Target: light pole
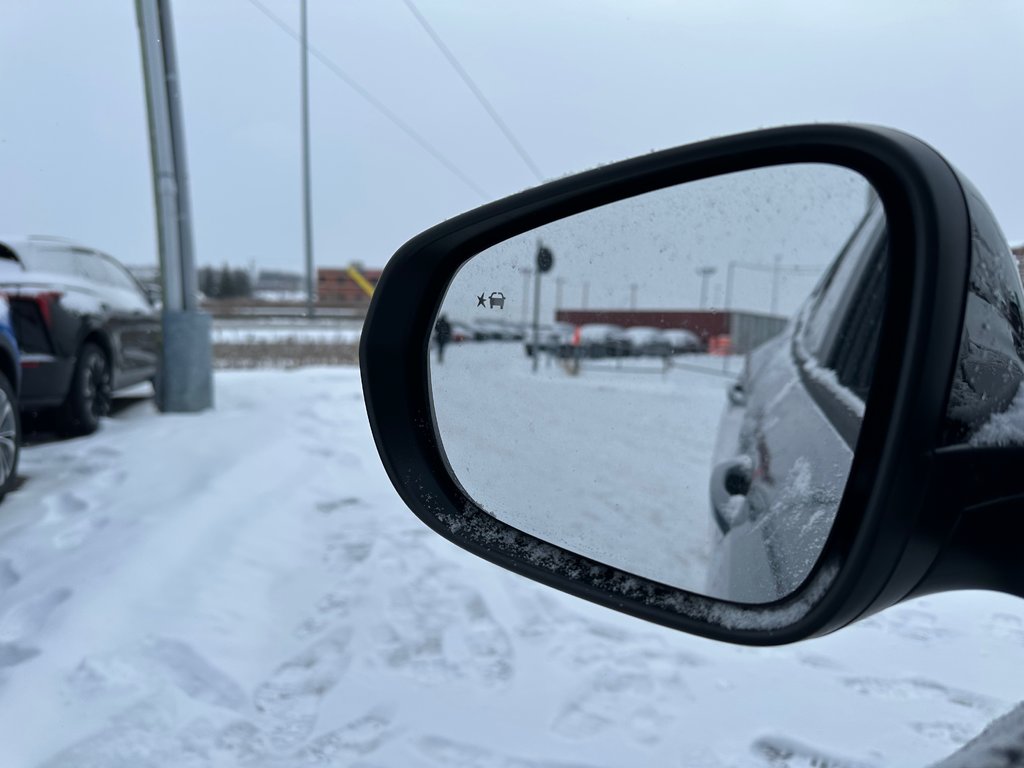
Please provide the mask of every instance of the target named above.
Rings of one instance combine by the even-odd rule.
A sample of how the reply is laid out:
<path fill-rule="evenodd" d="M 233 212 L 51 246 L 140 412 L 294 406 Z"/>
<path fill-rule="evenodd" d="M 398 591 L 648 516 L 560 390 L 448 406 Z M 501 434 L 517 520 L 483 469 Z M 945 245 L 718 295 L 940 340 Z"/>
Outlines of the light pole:
<path fill-rule="evenodd" d="M 213 406 L 211 317 L 198 308 L 194 249 L 182 110 L 171 10 L 169 0 L 136 0 L 136 17 L 139 33 L 147 111 L 162 287 L 163 306 L 161 311 L 162 341 L 156 391 L 157 406 L 161 412 L 196 412 Z"/>
<path fill-rule="evenodd" d="M 781 259 L 781 254 L 776 254 L 774 257 L 772 282 L 771 303 L 771 314 L 775 315 L 777 312 L 777 303 L 779 286 Z"/>
<path fill-rule="evenodd" d="M 711 276 L 716 273 L 717 269 L 711 266 L 705 266 L 697 269 L 696 272 L 701 278 L 700 301 L 700 308 L 703 309 L 706 307 L 707 297 L 707 290 L 708 282 Z"/>
<path fill-rule="evenodd" d="M 530 276 L 533 274 L 533 269 L 526 267 L 522 267 L 518 269 L 523 278 L 522 318 L 521 321 L 525 331 L 528 319 L 529 289 Z"/>
<path fill-rule="evenodd" d="M 307 0 L 300 0 L 301 56 L 301 135 L 303 206 L 303 228 L 307 302 L 307 314 L 310 318 L 315 315 L 312 234 L 309 135 L 308 73 L 307 16 Z"/>
<path fill-rule="evenodd" d="M 734 273 L 737 263 L 735 260 L 730 260 L 727 267 L 726 282 L 725 290 L 724 307 L 727 311 L 732 309 L 732 293 L 733 289 Z"/>
<path fill-rule="evenodd" d="M 538 248 L 536 254 L 536 263 L 534 273 L 533 322 L 533 346 L 532 369 L 535 374 L 538 369 L 540 354 L 539 324 L 540 310 L 540 297 L 541 275 L 551 270 L 553 263 L 553 252 L 548 248 L 538 241 Z"/>

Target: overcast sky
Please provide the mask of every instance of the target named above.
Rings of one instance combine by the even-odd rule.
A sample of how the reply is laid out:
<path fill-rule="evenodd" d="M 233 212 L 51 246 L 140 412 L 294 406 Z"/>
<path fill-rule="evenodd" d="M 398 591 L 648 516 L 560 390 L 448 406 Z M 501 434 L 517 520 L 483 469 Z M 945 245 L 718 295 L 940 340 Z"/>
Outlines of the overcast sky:
<path fill-rule="evenodd" d="M 777 255 L 781 266 L 777 286 L 770 273 L 736 266 L 728 298 L 708 285 L 705 307 L 741 309 L 789 316 L 796 311 L 867 214 L 869 184 L 858 174 L 845 168 L 816 164 L 803 164 L 750 170 L 670 187 L 621 201 L 554 222 L 500 243 L 465 263 L 449 286 L 441 310 L 452 320 L 473 321 L 481 319 L 527 321 L 535 284 L 521 270 L 534 266 L 538 241 L 554 251 L 553 267 L 543 278 L 539 314 L 541 322 L 553 322 L 556 309 L 695 309 L 701 307 L 702 281 L 697 268 L 711 268 L 720 280 L 725 278 L 731 265 L 770 264 Z M 504 312 L 494 312 L 488 299 L 493 291 L 502 294 Z"/>
<path fill-rule="evenodd" d="M 1021 86 L 1024 3 L 1019 0 L 810 1 L 648 0 L 474 0 L 470 2 L 418 0 L 418 6 L 549 178 L 657 149 L 759 127 L 814 121 L 863 121 L 895 126 L 928 140 L 973 180 L 989 201 L 1010 240 L 1024 241 L 1024 93 Z M 315 251 L 319 265 L 383 264 L 407 238 L 447 217 L 536 182 L 401 0 L 309 0 L 310 42 L 425 137 L 486 192 L 483 198 L 375 111 L 317 59 L 310 62 Z M 106 250 L 128 264 L 155 263 L 157 256 L 138 42 L 132 0 L 0 0 L 0 232 L 62 234 Z M 301 269 L 298 44 L 247 0 L 174 0 L 182 81 L 199 262 Z M 262 0 L 271 11 L 298 29 L 298 0 Z"/>

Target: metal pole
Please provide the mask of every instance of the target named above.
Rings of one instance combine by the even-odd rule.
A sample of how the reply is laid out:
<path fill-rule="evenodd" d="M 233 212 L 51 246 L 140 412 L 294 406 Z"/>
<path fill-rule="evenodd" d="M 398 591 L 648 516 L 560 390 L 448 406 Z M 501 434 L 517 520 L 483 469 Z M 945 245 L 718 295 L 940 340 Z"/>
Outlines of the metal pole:
<path fill-rule="evenodd" d="M 779 286 L 781 254 L 776 254 L 774 258 L 771 300 L 771 314 L 775 315 L 777 312 L 777 303 Z"/>
<path fill-rule="evenodd" d="M 728 263 L 727 271 L 724 304 L 725 311 L 730 311 L 732 308 L 732 296 L 734 273 L 735 267 L 738 265 L 734 259 Z"/>
<path fill-rule="evenodd" d="M 539 333 L 540 298 L 540 289 L 541 273 L 540 269 L 535 269 L 534 274 L 533 319 L 533 347 L 534 353 L 532 359 L 532 371 L 537 373 L 540 356 Z"/>
<path fill-rule="evenodd" d="M 301 50 L 301 85 L 302 175 L 303 197 L 303 227 L 307 301 L 307 315 L 312 318 L 315 313 L 312 233 L 309 136 L 308 73 L 307 20 L 307 0 L 301 0 L 300 4 Z"/>
<path fill-rule="evenodd" d="M 732 296 L 734 275 L 734 271 L 737 265 L 736 260 L 731 260 L 728 264 L 727 268 L 725 294 L 724 303 L 729 325 L 730 334 L 730 338 L 734 338 L 734 316 L 732 310 Z M 723 371 L 728 371 L 728 366 L 729 356 L 723 355 Z"/>
<path fill-rule="evenodd" d="M 700 308 L 704 310 L 707 300 L 707 288 L 709 279 L 716 271 L 716 267 L 707 266 L 697 268 L 697 272 L 701 277 L 700 302 Z"/>
<path fill-rule="evenodd" d="M 196 274 L 180 86 L 178 77 L 170 0 L 136 0 L 136 20 L 139 31 L 147 109 L 163 294 L 163 304 L 161 316 L 162 338 L 156 386 L 157 407 L 163 412 L 196 412 L 213 406 L 211 318 L 198 309 L 198 279 Z"/>
<path fill-rule="evenodd" d="M 522 319 L 521 321 L 525 331 L 528 319 L 529 295 L 529 280 L 530 276 L 533 272 L 533 270 L 529 268 L 520 268 L 520 272 L 523 276 L 524 284 L 523 289 L 522 312 Z"/>

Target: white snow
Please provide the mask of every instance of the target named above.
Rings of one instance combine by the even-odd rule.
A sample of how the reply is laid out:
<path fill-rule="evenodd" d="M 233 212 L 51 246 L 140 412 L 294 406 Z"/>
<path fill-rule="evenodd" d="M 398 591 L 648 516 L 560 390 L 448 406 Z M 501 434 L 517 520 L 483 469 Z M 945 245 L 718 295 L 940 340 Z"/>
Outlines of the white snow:
<path fill-rule="evenodd" d="M 713 524 L 709 509 L 709 480 L 716 437 L 730 379 L 724 376 L 722 359 L 703 355 L 686 355 L 685 364 L 667 371 L 661 359 L 586 360 L 575 377 L 546 355 L 535 374 L 520 345 L 479 343 L 447 350 L 444 365 L 431 365 L 431 384 L 438 429 L 449 464 L 468 495 L 493 516 L 542 539 L 632 573 L 699 592 L 706 587 Z"/>
<path fill-rule="evenodd" d="M 242 344 L 265 343 L 295 344 L 306 343 L 355 344 L 360 339 L 361 324 L 353 321 L 341 321 L 319 322 L 300 319 L 287 319 L 283 318 L 270 323 L 267 319 L 251 320 L 233 320 L 219 319 L 214 322 L 212 337 L 214 343 Z"/>
<path fill-rule="evenodd" d="M 994 413 L 985 424 L 981 427 L 970 437 L 969 444 L 975 446 L 1005 447 L 1024 444 L 1024 388 L 1020 388 L 1005 411 Z"/>
<path fill-rule="evenodd" d="M 351 766 L 355 768 L 610 768 L 624 766 L 766 768 L 770 766 L 919 766 L 938 760 L 978 733 L 1018 700 L 1024 649 L 1024 612 L 1018 599 L 983 592 L 932 596 L 882 613 L 832 636 L 781 648 L 736 648 L 656 627 L 541 587 L 463 552 L 434 535 L 403 506 L 384 475 L 370 437 L 355 368 L 217 373 L 217 410 L 203 415 L 159 416 L 145 399 L 123 406 L 93 438 L 44 442 L 24 449 L 22 472 L 28 479 L 0 507 L 0 765 L 122 768 Z"/>

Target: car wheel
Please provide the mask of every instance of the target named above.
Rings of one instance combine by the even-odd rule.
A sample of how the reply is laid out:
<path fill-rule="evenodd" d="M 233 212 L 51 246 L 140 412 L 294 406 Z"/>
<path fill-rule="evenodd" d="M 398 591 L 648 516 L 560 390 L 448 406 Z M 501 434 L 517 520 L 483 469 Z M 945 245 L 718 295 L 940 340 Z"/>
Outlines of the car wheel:
<path fill-rule="evenodd" d="M 0 501 L 13 488 L 16 481 L 17 470 L 21 441 L 21 427 L 19 411 L 13 388 L 5 375 L 0 372 Z"/>
<path fill-rule="evenodd" d="M 71 388 L 62 410 L 61 419 L 61 431 L 70 435 L 86 435 L 98 430 L 100 418 L 109 413 L 112 397 L 112 380 L 110 366 L 103 350 L 94 343 L 86 343 L 82 348 L 72 377 Z"/>

